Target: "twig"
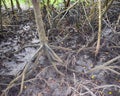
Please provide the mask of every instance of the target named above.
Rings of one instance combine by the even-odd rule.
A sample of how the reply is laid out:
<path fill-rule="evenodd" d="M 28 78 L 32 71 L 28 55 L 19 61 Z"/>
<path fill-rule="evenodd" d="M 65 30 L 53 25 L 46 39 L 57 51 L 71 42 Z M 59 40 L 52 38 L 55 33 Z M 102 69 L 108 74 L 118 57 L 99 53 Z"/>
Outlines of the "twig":
<path fill-rule="evenodd" d="M 59 25 L 59 24 L 68 12 L 71 8 L 75 6 L 79 1 L 80 0 L 77 0 L 74 4 L 70 6 L 66 9 L 64 14 L 60 20 L 58 21 L 57 26 Z"/>
<path fill-rule="evenodd" d="M 13 54 L 16 53 L 18 53 L 24 49 L 28 47 L 39 47 L 41 45 L 39 44 L 29 44 L 31 45 L 26 45 L 16 51 L 13 52 Z M 67 48 L 60 46 L 49 45 L 51 48 L 56 49 L 67 51 L 72 51 L 72 49 L 68 48 Z M 0 51 L 2 52 L 1 49 Z"/>
<path fill-rule="evenodd" d="M 86 46 L 82 46 L 82 48 L 79 48 L 77 52 L 77 54 L 81 52 L 83 50 L 85 50 Z"/>
<path fill-rule="evenodd" d="M 3 96 L 4 96 L 4 95 L 9 89 L 14 86 L 16 81 L 18 81 L 21 77 L 22 79 L 21 85 L 21 89 L 20 94 L 21 92 L 23 89 L 22 90 L 23 86 L 23 85 L 25 77 L 24 77 L 26 72 L 33 71 L 29 69 L 31 69 L 30 65 L 32 60 L 33 61 L 35 59 L 38 54 L 42 49 L 43 45 L 40 46 L 40 47 L 34 55 L 30 60 L 31 61 L 27 62 L 26 66 L 24 68 L 22 73 L 12 80 L 2 94 L 3 94 Z M 23 75 L 23 79 L 22 77 Z M 35 65 L 34 64 L 34 66 L 35 66 Z M 28 67 L 29 67 L 29 68 L 28 69 Z M 27 74 L 28 76 L 28 73 Z"/>
<path fill-rule="evenodd" d="M 117 25 L 119 25 L 120 19 L 120 14 L 119 14 L 116 24 Z M 114 28 L 116 31 L 117 26 L 115 26 Z"/>
<path fill-rule="evenodd" d="M 120 59 L 120 55 L 108 61 L 103 64 L 104 66 L 109 65 L 115 61 L 119 59 Z"/>
<path fill-rule="evenodd" d="M 73 87 L 69 87 L 76 92 L 78 94 L 80 95 L 78 96 L 81 96 L 81 93 L 74 88 Z"/>
<path fill-rule="evenodd" d="M 120 73 L 110 68 L 105 68 L 108 70 L 118 75 L 120 75 Z"/>
<path fill-rule="evenodd" d="M 109 85 L 104 85 L 98 86 L 92 89 L 98 89 L 102 88 L 115 87 L 120 88 L 120 86 L 118 85 L 111 84 Z"/>
<path fill-rule="evenodd" d="M 107 48 L 120 48 L 120 46 L 110 46 Z"/>
<path fill-rule="evenodd" d="M 92 96 L 96 96 L 87 86 L 83 85 L 82 85 L 91 95 Z"/>
<path fill-rule="evenodd" d="M 20 96 L 21 92 L 22 93 L 24 85 L 25 74 L 27 70 L 28 66 L 28 63 L 25 67 L 25 69 L 23 70 L 21 83 L 20 91 L 18 95 L 19 96 Z"/>
<path fill-rule="evenodd" d="M 50 45 L 51 48 L 61 50 L 68 51 L 72 51 L 72 49 L 63 47 L 62 46 L 58 46 Z"/>
<path fill-rule="evenodd" d="M 12 54 L 17 53 L 28 47 L 39 47 L 41 45 L 39 44 L 32 44 L 30 45 L 26 45 L 16 51 L 12 52 L 14 53 Z"/>
<path fill-rule="evenodd" d="M 88 23 L 90 26 L 92 30 L 93 33 L 94 31 L 94 29 L 90 22 L 89 17 L 87 15 L 87 11 L 86 13 L 85 7 L 83 3 L 82 1 L 82 4 L 85 15 L 86 19 L 88 22 Z"/>
<path fill-rule="evenodd" d="M 101 65 L 99 65 L 91 69 L 86 73 L 88 73 L 92 72 L 96 70 L 104 70 L 108 69 L 108 70 L 113 72 L 119 75 L 120 75 L 120 73 L 110 68 L 111 66 L 109 68 L 108 64 L 109 65 L 115 61 L 119 59 L 120 59 L 120 55 L 108 61 Z M 114 66 L 113 67 L 114 69 Z M 115 67 L 116 67 L 116 66 L 115 65 Z"/>

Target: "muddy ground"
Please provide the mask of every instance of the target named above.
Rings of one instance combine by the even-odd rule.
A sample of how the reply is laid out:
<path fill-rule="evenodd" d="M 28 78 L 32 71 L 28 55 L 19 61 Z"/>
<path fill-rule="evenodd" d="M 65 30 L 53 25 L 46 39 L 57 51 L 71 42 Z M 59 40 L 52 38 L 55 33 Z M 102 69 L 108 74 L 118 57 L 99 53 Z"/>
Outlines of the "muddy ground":
<path fill-rule="evenodd" d="M 56 27 L 56 22 L 53 22 L 52 29 L 49 25 L 49 23 L 46 18 L 43 17 L 44 22 L 47 36 L 48 36 L 50 46 L 60 58 L 64 61 L 63 65 L 56 63 L 57 68 L 66 76 L 62 76 L 58 73 L 56 71 L 45 55 L 40 56 L 38 66 L 27 80 L 25 80 L 23 92 L 20 96 L 120 96 L 120 58 L 113 62 L 108 65 L 102 67 L 92 71 L 91 70 L 97 66 L 104 65 L 104 63 L 109 61 L 118 56 L 120 56 L 120 35 L 118 32 L 120 31 L 119 26 L 115 25 L 118 20 L 119 24 L 118 18 L 120 15 L 120 8 L 114 9 L 111 8 L 108 13 L 108 17 L 109 23 L 105 17 L 104 21 L 104 25 L 102 29 L 101 44 L 99 53 L 95 58 L 95 50 L 97 39 L 97 28 L 93 27 L 94 29 L 93 31 L 88 24 L 85 24 L 81 27 L 76 26 L 76 15 L 72 17 L 70 16 L 66 17 L 61 21 L 60 25 Z M 8 24 L 8 26 L 3 25 L 3 30 L 0 35 L 0 94 L 2 94 L 9 83 L 12 79 L 16 77 L 16 75 L 20 73 L 24 67 L 26 63 L 30 61 L 32 57 L 40 46 L 40 44 L 36 28 L 33 11 L 34 10 L 30 9 L 20 12 L 22 13 L 16 13 L 12 18 L 8 18 L 8 13 L 4 12 L 4 20 L 5 20 L 4 24 Z M 17 82 L 13 87 L 6 91 L 7 96 L 17 96 L 20 90 L 20 83 L 22 82 Z M 114 71 L 112 71 L 106 68 L 110 68 Z M 83 17 L 79 17 L 80 19 Z"/>

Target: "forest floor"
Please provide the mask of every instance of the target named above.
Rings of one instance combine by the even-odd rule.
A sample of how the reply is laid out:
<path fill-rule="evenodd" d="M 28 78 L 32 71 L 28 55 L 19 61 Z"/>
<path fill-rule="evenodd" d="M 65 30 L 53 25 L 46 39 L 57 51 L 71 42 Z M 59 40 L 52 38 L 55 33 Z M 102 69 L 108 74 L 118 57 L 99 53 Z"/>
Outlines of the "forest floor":
<path fill-rule="evenodd" d="M 115 33 L 110 25 L 116 23 L 112 21 L 118 20 L 118 15 L 111 15 L 110 22 L 105 24 L 102 30 L 101 43 L 99 54 L 95 58 L 95 50 L 97 38 L 96 39 L 97 33 L 96 29 L 93 33 L 87 26 L 83 26 L 84 30 L 80 29 L 75 26 L 74 22 L 71 23 L 71 19 L 65 19 L 61 21 L 60 27 L 49 28 L 47 27 L 48 21 L 44 21 L 45 25 L 46 33 L 48 37 L 50 46 L 60 58 L 64 61 L 64 65 L 56 64 L 57 68 L 66 76 L 62 76 L 59 74 L 57 72 L 46 56 L 42 55 L 39 59 L 39 63 L 38 66 L 31 75 L 30 79 L 25 80 L 24 89 L 21 96 L 120 96 L 120 57 L 118 60 L 114 61 L 107 65 L 100 67 L 100 65 L 104 65 L 107 62 L 120 55 L 120 34 L 117 34 L 118 29 L 120 31 L 118 27 L 116 28 Z M 39 47 L 40 43 L 36 29 L 35 21 L 33 12 L 32 8 L 21 13 L 17 13 L 9 22 L 6 12 L 4 18 L 11 25 L 5 26 L 4 24 L 4 30 L 0 38 L 0 95 L 9 83 L 15 76 L 21 72 L 27 62 L 29 62 Z M 15 96 L 19 93 L 20 87 L 20 82 L 10 89 L 7 96 Z M 97 68 L 94 71 L 93 68 Z"/>

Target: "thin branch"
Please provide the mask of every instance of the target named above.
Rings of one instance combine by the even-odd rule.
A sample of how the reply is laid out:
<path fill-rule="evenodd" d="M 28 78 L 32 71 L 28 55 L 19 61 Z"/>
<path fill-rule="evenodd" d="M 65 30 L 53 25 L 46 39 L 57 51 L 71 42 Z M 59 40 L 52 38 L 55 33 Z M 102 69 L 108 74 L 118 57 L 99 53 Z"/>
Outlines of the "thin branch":
<path fill-rule="evenodd" d="M 120 74 L 120 73 L 119 73 L 114 70 L 110 68 L 109 68 L 108 64 L 109 65 L 115 61 L 119 59 L 120 59 L 120 55 L 108 61 L 101 65 L 99 65 L 91 69 L 86 73 L 88 73 L 92 72 L 96 70 L 106 70 L 107 69 L 117 74 Z M 111 67 L 111 66 L 110 65 L 110 67 Z M 114 67 L 114 66 L 113 65 L 113 67 Z"/>
<path fill-rule="evenodd" d="M 99 25 L 98 32 L 98 37 L 96 49 L 95 54 L 95 56 L 97 56 L 100 48 L 101 36 L 101 31 L 102 23 L 102 19 L 101 6 L 101 0 L 98 0 L 98 8 L 99 12 L 98 21 L 99 19 L 98 27 Z"/>

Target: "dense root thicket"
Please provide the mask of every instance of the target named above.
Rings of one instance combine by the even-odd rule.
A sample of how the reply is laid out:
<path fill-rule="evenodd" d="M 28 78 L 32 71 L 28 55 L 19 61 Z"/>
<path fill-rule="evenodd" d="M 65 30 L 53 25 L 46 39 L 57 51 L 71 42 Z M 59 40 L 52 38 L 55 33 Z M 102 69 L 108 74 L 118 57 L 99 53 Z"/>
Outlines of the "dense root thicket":
<path fill-rule="evenodd" d="M 3 29 L 0 35 L 1 36 L 0 41 L 0 94 L 8 96 L 17 96 L 18 94 L 21 96 L 75 96 L 73 95 L 82 96 L 110 96 L 120 96 L 120 75 L 120 42 L 119 27 L 120 17 L 119 12 L 120 14 L 119 2 L 115 0 L 110 7 L 107 12 L 102 19 L 102 23 L 101 44 L 99 52 L 95 58 L 95 52 L 96 46 L 98 25 L 97 18 L 92 19 L 90 14 L 92 13 L 91 8 L 84 3 L 73 3 L 68 6 L 66 5 L 65 12 L 63 9 L 59 10 L 49 6 L 50 10 L 46 9 L 49 7 L 44 6 L 42 9 L 42 16 L 46 35 L 48 36 L 48 42 L 46 41 L 42 44 L 38 34 L 39 30 L 36 31 L 36 26 L 34 13 L 33 9 L 23 10 L 22 11 L 14 10 L 14 14 L 12 14 L 12 11 L 2 11 L 3 19 Z M 47 40 L 46 38 L 45 38 L 41 40 Z"/>

